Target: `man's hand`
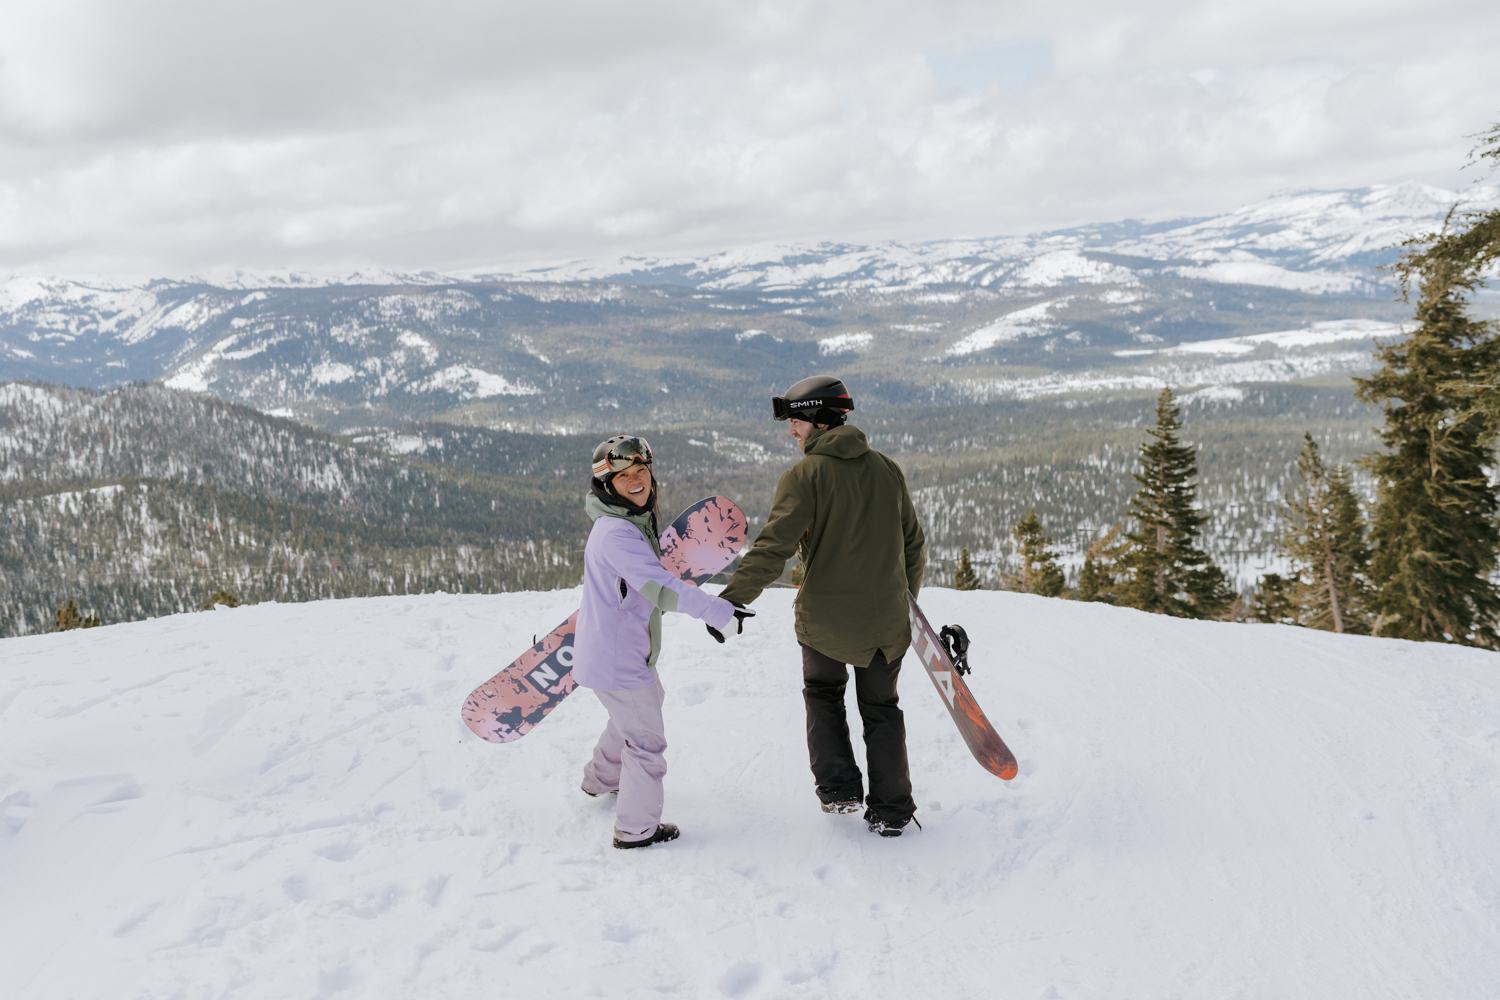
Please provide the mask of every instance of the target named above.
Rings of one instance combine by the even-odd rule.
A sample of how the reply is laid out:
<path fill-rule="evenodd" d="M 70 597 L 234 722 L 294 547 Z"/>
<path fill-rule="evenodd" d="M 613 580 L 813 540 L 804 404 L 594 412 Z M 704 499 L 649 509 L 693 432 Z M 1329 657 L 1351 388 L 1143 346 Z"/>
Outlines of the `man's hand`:
<path fill-rule="evenodd" d="M 755 612 L 742 608 L 737 608 L 734 612 L 734 620 L 726 625 L 726 630 L 723 632 L 711 626 L 706 626 L 708 632 L 716 641 L 722 644 L 733 638 L 743 635 L 744 624 L 745 620 L 755 616 Z"/>

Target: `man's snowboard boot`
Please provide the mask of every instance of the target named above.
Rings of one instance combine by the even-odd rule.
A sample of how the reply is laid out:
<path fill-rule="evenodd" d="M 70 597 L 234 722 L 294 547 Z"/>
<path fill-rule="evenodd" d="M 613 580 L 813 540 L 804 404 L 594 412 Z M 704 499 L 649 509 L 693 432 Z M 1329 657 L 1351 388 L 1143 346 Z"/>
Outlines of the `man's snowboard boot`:
<path fill-rule="evenodd" d="M 909 823 L 915 823 L 919 830 L 922 825 L 912 817 L 898 822 L 888 821 L 877 816 L 871 811 L 867 810 L 864 817 L 869 831 L 887 838 L 892 838 L 901 836 L 905 827 Z"/>

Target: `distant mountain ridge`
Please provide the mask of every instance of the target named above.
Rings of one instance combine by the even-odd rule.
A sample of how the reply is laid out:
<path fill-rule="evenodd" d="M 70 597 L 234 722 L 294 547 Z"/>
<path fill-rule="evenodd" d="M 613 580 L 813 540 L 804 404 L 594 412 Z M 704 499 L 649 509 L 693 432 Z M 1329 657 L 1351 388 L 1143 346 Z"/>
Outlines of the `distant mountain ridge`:
<path fill-rule="evenodd" d="M 446 285 L 479 281 L 620 281 L 681 284 L 689 287 L 844 290 L 911 287 L 939 284 L 991 284 L 1005 272 L 994 265 L 1028 263 L 1045 254 L 1070 251 L 1136 257 L 1179 268 L 1258 261 L 1296 272 L 1325 268 L 1379 282 L 1373 270 L 1393 257 L 1390 248 L 1408 236 L 1436 227 L 1454 204 L 1477 210 L 1500 206 L 1500 187 L 1480 186 L 1457 192 L 1415 182 L 1355 189 L 1283 193 L 1220 215 L 1151 222 L 1128 220 L 1021 235 L 862 245 L 830 241 L 753 244 L 706 255 L 634 254 L 514 267 L 481 268 L 449 273 L 375 268 L 335 275 L 293 270 L 259 271 L 232 270 L 134 282 L 82 277 L 19 275 L 0 283 L 0 318 L 29 308 L 38 315 L 45 305 L 92 302 L 111 329 L 142 324 L 138 338 L 170 319 L 159 312 L 161 291 L 205 286 L 225 292 L 341 286 Z M 1041 284 L 1044 276 L 1034 273 L 1018 277 L 1024 283 Z"/>
<path fill-rule="evenodd" d="M 1500 204 L 1500 187 L 1478 187 L 1462 193 L 1411 182 L 1347 190 L 1286 193 L 1216 216 L 1156 222 L 1124 221 L 1011 237 L 939 240 L 917 243 L 890 242 L 869 246 L 822 242 L 748 246 L 705 257 L 634 255 L 483 274 L 492 279 L 558 281 L 603 280 L 677 283 L 697 288 L 837 291 L 914 288 L 947 284 L 1047 286 L 1066 279 L 1109 278 L 1107 255 L 1153 262 L 1177 276 L 1319 291 L 1367 291 L 1387 285 L 1376 269 L 1395 257 L 1390 248 L 1407 237 L 1436 227 L 1455 202 L 1480 210 Z M 1103 266 L 1092 269 L 1077 258 Z"/>
<path fill-rule="evenodd" d="M 1345 343 L 1343 360 L 1273 366 L 1221 366 L 1132 359 L 1136 348 L 1235 339 L 1349 321 L 1394 325 L 1410 314 L 1389 302 L 1389 280 L 1378 270 L 1402 238 L 1435 228 L 1460 194 L 1414 183 L 1344 191 L 1285 194 L 1211 218 L 1105 224 L 1024 236 L 863 246 L 831 243 L 750 246 L 707 256 L 635 256 L 459 275 L 370 271 L 331 279 L 292 271 L 128 283 L 22 276 L 0 284 L 0 380 L 29 379 L 99 388 L 135 381 L 160 381 L 335 430 L 433 418 L 525 430 L 580 429 L 621 418 L 652 427 L 703 418 L 694 398 L 714 398 L 708 419 L 742 419 L 762 409 L 765 386 L 788 384 L 811 366 L 834 364 L 861 377 L 870 405 L 921 405 L 943 400 L 1176 385 L 1187 388 L 1360 369 L 1369 349 Z M 1497 188 L 1475 188 L 1463 195 L 1474 208 L 1500 203 Z M 1281 359 L 1287 352 L 1272 343 L 1259 356 Z"/>

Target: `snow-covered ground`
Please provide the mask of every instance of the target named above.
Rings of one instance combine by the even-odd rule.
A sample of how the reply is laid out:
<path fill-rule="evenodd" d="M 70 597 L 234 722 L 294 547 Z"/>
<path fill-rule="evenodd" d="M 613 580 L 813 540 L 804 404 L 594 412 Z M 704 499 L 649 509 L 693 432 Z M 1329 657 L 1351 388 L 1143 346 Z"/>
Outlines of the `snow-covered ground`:
<path fill-rule="evenodd" d="M 668 691 L 668 819 L 684 828 L 679 842 L 630 853 L 610 849 L 611 805 L 580 793 L 579 774 L 604 712 L 582 691 L 526 738 L 508 747 L 463 741 L 458 709 L 465 693 L 573 609 L 576 593 L 396 598 L 242 608 L 0 642 L 0 984 L 12 998 L 590 997 L 1491 998 L 1500 982 L 1500 665 L 1493 653 L 1259 626 L 1196 623 L 1021 595 L 928 591 L 923 602 L 933 622 L 963 622 L 975 639 L 973 690 L 1023 764 L 1014 782 L 999 782 L 970 759 L 926 678 L 910 662 L 903 689 L 921 830 L 883 841 L 856 819 L 818 812 L 807 769 L 789 591 L 767 593 L 744 646 L 721 650 L 694 621 L 670 615 L 661 669 Z"/>

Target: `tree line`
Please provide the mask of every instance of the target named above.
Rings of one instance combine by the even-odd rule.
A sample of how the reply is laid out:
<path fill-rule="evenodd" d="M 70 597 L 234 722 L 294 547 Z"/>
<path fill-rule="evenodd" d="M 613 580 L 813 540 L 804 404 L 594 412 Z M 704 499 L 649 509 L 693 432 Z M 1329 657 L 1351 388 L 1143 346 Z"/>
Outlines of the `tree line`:
<path fill-rule="evenodd" d="M 1297 461 L 1298 483 L 1284 501 L 1279 549 L 1289 571 L 1265 574 L 1247 597 L 1234 594 L 1223 571 L 1198 546 L 1206 516 L 1196 508 L 1196 450 L 1181 443 L 1182 414 L 1169 388 L 1158 399 L 1155 422 L 1139 452 L 1138 489 L 1129 504 L 1130 531 L 1117 524 L 1090 544 L 1075 588 L 1070 594 L 1056 553 L 1033 512 L 1013 527 L 1020 568 L 1000 582 L 1010 590 L 1115 604 L 1179 617 L 1245 619 L 1423 641 L 1445 641 L 1493 649 L 1499 646 L 1500 589 L 1494 581 L 1500 557 L 1500 489 L 1492 475 L 1500 421 L 1500 334 L 1494 322 L 1478 321 L 1469 315 L 1469 301 L 1500 254 L 1500 210 L 1464 213 L 1454 208 L 1439 231 L 1408 239 L 1394 269 L 1404 302 L 1416 288 L 1415 331 L 1400 340 L 1376 346 L 1377 371 L 1356 381 L 1356 399 L 1379 408 L 1385 420 L 1378 436 L 1385 449 L 1358 460 L 1374 481 L 1374 499 L 1363 504 L 1347 464 L 1327 465 L 1313 436 L 1307 433 Z M 1472 160 L 1500 162 L 1500 124 L 1481 135 Z M 982 584 L 964 549 L 954 581 L 958 589 L 975 589 Z"/>

